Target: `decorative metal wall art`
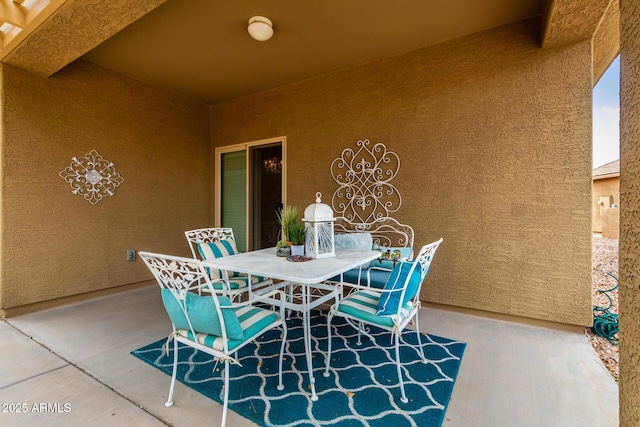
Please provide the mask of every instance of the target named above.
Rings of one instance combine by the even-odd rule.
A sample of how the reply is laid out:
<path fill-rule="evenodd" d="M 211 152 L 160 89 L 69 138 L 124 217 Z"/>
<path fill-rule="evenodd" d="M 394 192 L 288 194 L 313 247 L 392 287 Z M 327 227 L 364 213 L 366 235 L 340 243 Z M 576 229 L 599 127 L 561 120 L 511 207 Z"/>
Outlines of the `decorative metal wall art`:
<path fill-rule="evenodd" d="M 389 217 L 391 213 L 398 211 L 402 202 L 401 196 L 397 189 L 391 182 L 397 175 L 400 165 L 400 160 L 396 153 L 389 151 L 383 143 L 377 143 L 370 147 L 370 141 L 366 139 L 357 141 L 358 151 L 349 148 L 343 150 L 342 155 L 331 163 L 331 173 L 333 178 L 339 185 L 332 197 L 332 206 L 338 215 L 356 223 L 371 223 L 381 218 Z"/>
<path fill-rule="evenodd" d="M 71 185 L 73 195 L 74 194 L 82 196 L 93 205 L 97 203 L 105 197 L 114 195 L 115 188 L 119 186 L 124 180 L 122 176 L 115 170 L 115 165 L 111 162 L 104 159 L 96 150 L 92 150 L 84 156 L 80 157 L 72 157 L 71 164 L 59 173 L 62 178 Z"/>

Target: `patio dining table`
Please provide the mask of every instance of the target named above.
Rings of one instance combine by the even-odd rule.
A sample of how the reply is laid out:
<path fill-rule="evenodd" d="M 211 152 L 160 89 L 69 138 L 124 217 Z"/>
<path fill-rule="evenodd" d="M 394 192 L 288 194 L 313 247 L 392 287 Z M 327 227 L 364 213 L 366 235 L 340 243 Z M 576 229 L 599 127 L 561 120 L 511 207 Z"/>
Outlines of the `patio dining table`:
<path fill-rule="evenodd" d="M 306 361 L 311 391 L 311 400 L 315 402 L 318 398 L 316 391 L 312 365 L 311 342 L 310 311 L 332 299 L 337 302 L 341 295 L 342 287 L 338 284 L 325 282 L 329 279 L 377 259 L 380 255 L 380 251 L 357 251 L 336 249 L 336 256 L 298 262 L 289 260 L 283 257 L 277 257 L 275 247 L 218 258 L 202 261 L 205 266 L 221 270 L 226 273 L 230 271 L 266 277 L 282 281 L 255 291 L 257 295 L 274 289 L 296 289 L 296 292 L 290 292 L 284 307 L 288 309 L 301 312 L 303 317 L 303 330 Z"/>

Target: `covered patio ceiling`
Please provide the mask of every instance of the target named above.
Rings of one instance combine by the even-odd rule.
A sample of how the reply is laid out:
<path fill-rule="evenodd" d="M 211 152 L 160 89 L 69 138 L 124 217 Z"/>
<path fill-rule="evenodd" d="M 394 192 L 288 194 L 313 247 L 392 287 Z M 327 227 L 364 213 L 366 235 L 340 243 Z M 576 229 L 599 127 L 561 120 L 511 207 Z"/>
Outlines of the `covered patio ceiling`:
<path fill-rule="evenodd" d="M 197 0 L 115 0 L 107 2 L 70 0 L 0 0 L 0 20 L 10 23 L 13 37 L 6 36 L 0 56 L 4 62 L 41 76 L 49 77 L 77 58 L 82 58 L 129 76 L 210 104 L 244 96 L 441 42 L 529 18 L 540 19 L 539 45 L 548 48 L 569 44 L 595 36 L 594 82 L 598 79 L 618 52 L 618 2 L 609 0 L 599 0 L 587 3 L 577 0 L 489 0 L 479 6 L 473 0 L 459 0 L 435 3 L 418 0 L 403 0 L 392 5 L 358 0 L 346 2 L 330 1 L 301 5 L 293 0 L 262 2 L 244 2 Z M 253 15 L 263 15 L 273 20 L 275 33 L 271 40 L 263 42 L 254 41 L 247 32 L 247 20 Z"/>

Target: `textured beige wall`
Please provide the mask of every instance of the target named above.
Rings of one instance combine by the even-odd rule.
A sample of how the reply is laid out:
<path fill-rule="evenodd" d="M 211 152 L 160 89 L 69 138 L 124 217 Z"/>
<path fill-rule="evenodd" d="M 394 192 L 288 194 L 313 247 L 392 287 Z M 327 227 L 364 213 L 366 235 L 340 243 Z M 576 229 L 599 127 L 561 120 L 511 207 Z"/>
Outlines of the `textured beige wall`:
<path fill-rule="evenodd" d="M 329 165 L 346 147 L 355 148 L 359 138 L 384 143 L 401 157 L 401 169 L 395 183 L 403 198 L 403 206 L 395 216 L 416 229 L 416 247 L 444 237 L 423 292 L 423 300 L 515 315 L 583 325 L 591 323 L 591 48 L 588 42 L 557 49 L 538 49 L 536 39 L 538 21 L 528 21 L 467 37 L 214 106 L 212 110 L 212 139 L 219 146 L 286 135 L 288 146 L 288 201 L 303 208 L 313 202 L 315 191 L 321 191 L 328 201 L 336 186 L 329 173 Z"/>
<path fill-rule="evenodd" d="M 602 237 L 606 238 L 619 240 L 619 225 L 620 209 L 616 207 L 617 208 L 603 208 L 602 213 Z"/>
<path fill-rule="evenodd" d="M 594 33 L 600 24 L 603 16 L 612 1 L 618 0 L 590 0 L 586 2 L 583 0 L 547 0 L 544 6 L 547 11 L 544 24 L 543 35 L 541 42 L 542 48 L 563 46 L 591 39 Z"/>
<path fill-rule="evenodd" d="M 613 177 L 611 178 L 599 179 L 593 181 L 592 202 L 593 232 L 602 232 L 602 219 L 603 211 L 602 213 L 603 206 L 599 206 L 600 197 L 605 196 L 611 196 L 611 203 L 620 206 L 620 177 Z"/>
<path fill-rule="evenodd" d="M 620 276 L 621 281 L 619 306 L 620 320 L 620 426 L 640 426 L 640 339 L 640 266 L 640 1 L 621 0 L 621 173 Z"/>
<path fill-rule="evenodd" d="M 620 21 L 619 0 L 610 1 L 609 6 L 593 37 L 593 52 L 594 62 L 593 66 L 594 86 L 606 71 L 619 53 L 620 49 Z"/>
<path fill-rule="evenodd" d="M 125 262 L 126 250 L 130 248 L 187 255 L 189 251 L 182 232 L 187 228 L 207 225 L 209 218 L 209 106 L 175 95 L 80 60 L 46 80 L 8 65 L 2 67 L 3 118 L 2 252 L 1 299 L 3 309 L 134 283 L 152 278 L 140 259 L 135 262 Z M 112 163 L 124 179 L 113 195 L 93 205 L 71 192 L 71 187 L 57 174 L 70 164 L 72 156 L 82 156 L 94 149 Z"/>

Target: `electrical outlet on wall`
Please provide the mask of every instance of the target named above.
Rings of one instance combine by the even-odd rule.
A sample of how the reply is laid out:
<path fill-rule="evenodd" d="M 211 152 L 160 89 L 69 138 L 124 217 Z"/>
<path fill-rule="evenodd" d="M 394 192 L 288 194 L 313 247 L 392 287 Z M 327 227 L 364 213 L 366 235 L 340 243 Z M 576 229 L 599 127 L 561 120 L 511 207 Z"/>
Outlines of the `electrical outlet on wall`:
<path fill-rule="evenodd" d="M 133 249 L 128 249 L 126 255 L 126 261 L 135 261 L 136 257 L 136 251 Z"/>

